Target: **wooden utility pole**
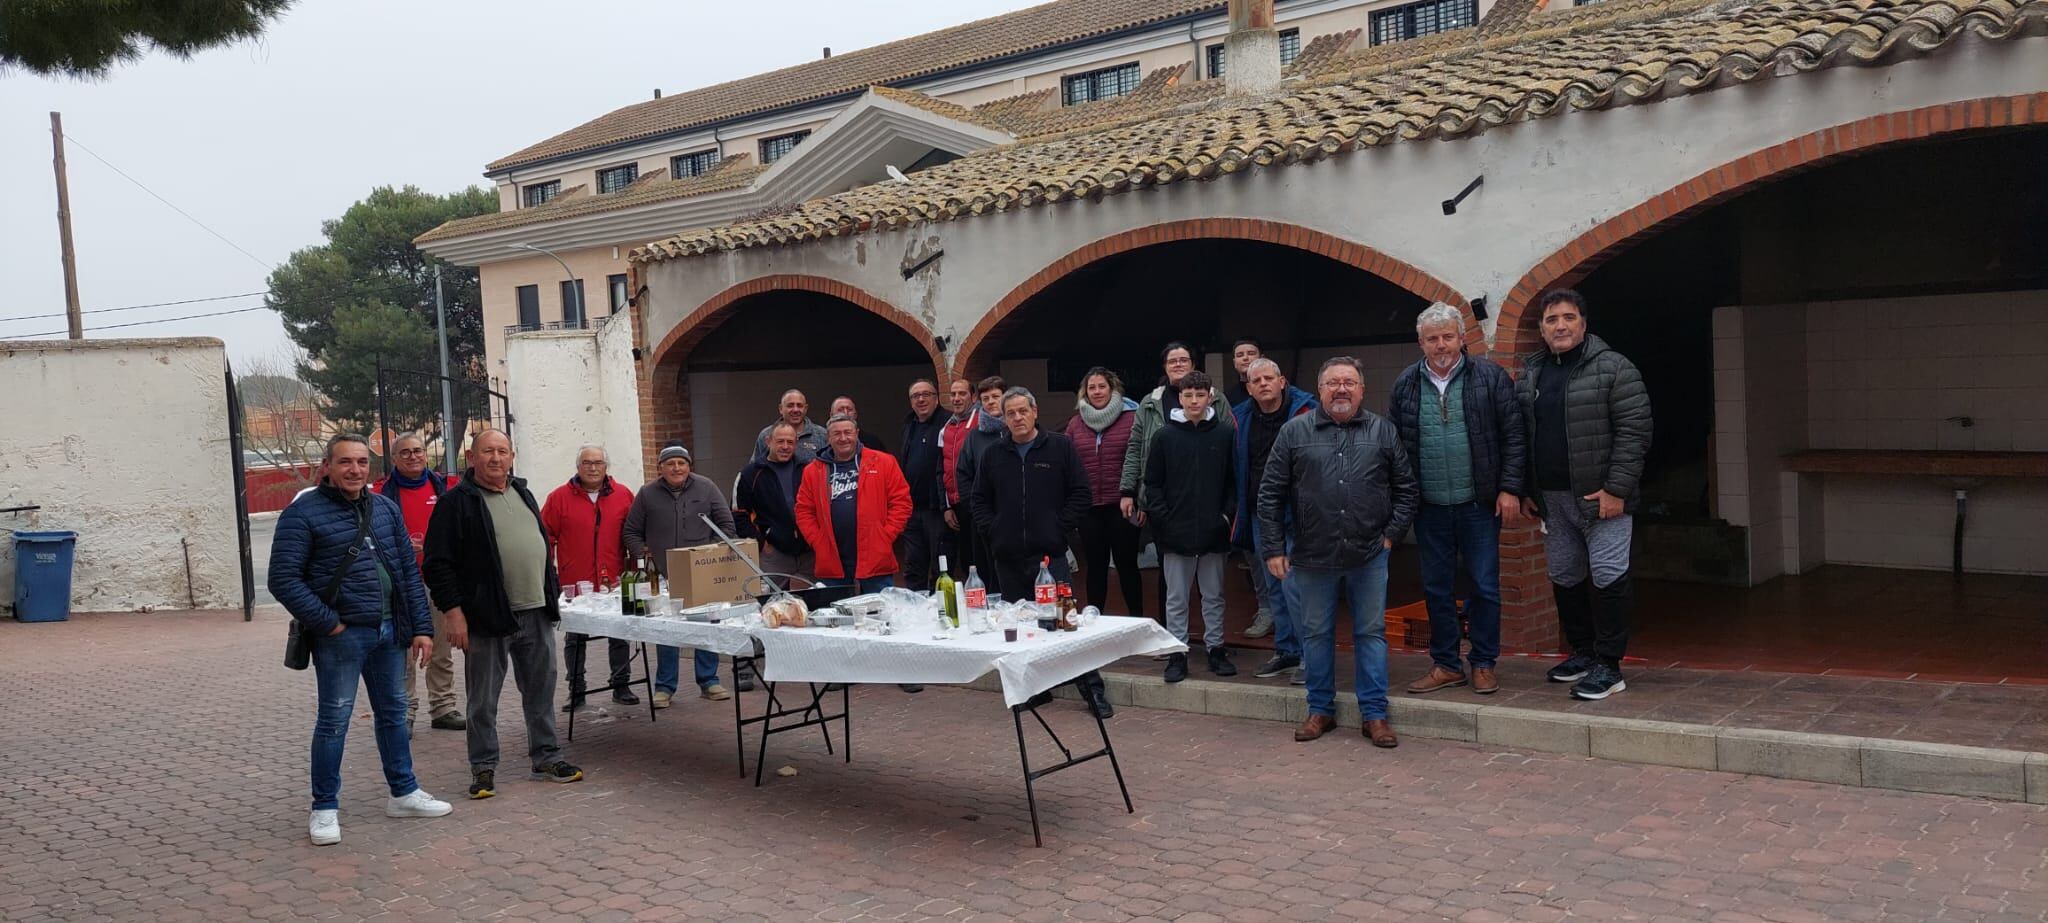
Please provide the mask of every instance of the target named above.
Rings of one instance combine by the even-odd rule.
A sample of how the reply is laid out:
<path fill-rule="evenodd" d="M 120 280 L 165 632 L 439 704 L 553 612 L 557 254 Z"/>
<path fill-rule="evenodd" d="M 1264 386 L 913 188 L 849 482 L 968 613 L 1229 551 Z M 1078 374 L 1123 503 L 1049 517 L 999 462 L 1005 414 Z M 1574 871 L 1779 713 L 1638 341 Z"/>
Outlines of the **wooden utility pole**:
<path fill-rule="evenodd" d="M 55 173 L 62 262 L 66 297 L 66 312 L 70 339 L 76 340 L 83 339 L 83 326 L 72 233 L 61 113 L 53 111 L 50 115 L 53 140 Z"/>

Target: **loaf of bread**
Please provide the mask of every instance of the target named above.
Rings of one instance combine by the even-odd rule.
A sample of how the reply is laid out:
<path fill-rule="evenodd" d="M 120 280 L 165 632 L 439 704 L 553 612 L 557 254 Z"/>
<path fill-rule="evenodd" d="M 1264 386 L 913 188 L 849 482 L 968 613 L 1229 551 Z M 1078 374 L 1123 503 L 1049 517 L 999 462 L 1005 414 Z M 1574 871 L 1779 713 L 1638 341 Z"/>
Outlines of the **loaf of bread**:
<path fill-rule="evenodd" d="M 796 597 L 784 595 L 773 599 L 762 608 L 762 616 L 764 624 L 771 628 L 788 627 L 805 627 L 808 619 L 808 608 L 802 600 Z"/>

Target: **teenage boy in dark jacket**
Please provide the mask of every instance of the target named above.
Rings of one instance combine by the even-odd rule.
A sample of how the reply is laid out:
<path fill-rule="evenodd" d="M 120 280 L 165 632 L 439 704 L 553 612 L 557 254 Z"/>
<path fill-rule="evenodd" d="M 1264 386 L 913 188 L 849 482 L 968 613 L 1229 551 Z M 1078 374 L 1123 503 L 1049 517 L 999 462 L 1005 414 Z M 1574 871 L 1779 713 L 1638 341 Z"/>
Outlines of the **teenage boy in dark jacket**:
<path fill-rule="evenodd" d="M 298 621 L 302 635 L 309 640 L 319 693 L 310 770 L 312 794 L 309 835 L 315 846 L 339 843 L 338 799 L 342 756 L 359 682 L 369 689 L 379 753 L 390 793 L 385 812 L 394 817 L 446 815 L 452 808 L 420 789 L 412 771 L 403 687 L 408 658 L 419 663 L 430 657 L 435 631 L 398 504 L 368 490 L 368 442 L 360 435 L 340 435 L 330 439 L 323 464 L 327 474 L 318 488 L 295 499 L 278 519 L 268 572 L 269 591 Z"/>
<path fill-rule="evenodd" d="M 468 793 L 472 799 L 493 798 L 500 751 L 496 726 L 497 706 L 509 663 L 520 697 L 527 731 L 532 779 L 566 783 L 582 780 L 583 771 L 565 761 L 555 734 L 555 623 L 559 621 L 559 582 L 539 508 L 524 480 L 511 476 L 513 452 L 508 436 L 499 430 L 485 430 L 474 437 L 462 483 L 443 496 L 432 517 L 425 544 L 427 582 L 436 606 L 443 609 L 451 644 L 464 651 L 468 746 L 473 781 Z"/>
<path fill-rule="evenodd" d="M 1038 410 L 1035 396 L 1026 388 L 1014 387 L 1003 393 L 1000 404 L 1006 435 L 1000 441 L 985 447 L 974 466 L 972 505 L 975 522 L 986 524 L 994 567 L 1001 585 L 1016 599 L 1030 599 L 1042 561 L 1056 581 L 1068 579 L 1065 535 L 1080 524 L 1090 502 L 1089 484 L 1077 451 L 1064 435 L 1043 431 L 1037 426 Z M 1098 673 L 1092 670 L 1074 681 L 1098 717 L 1106 718 L 1113 714 Z"/>
<path fill-rule="evenodd" d="M 1140 502 L 1162 553 L 1161 564 L 1166 585 L 1167 629 L 1185 644 L 1189 633 L 1189 581 L 1197 581 L 1202 598 L 1204 633 L 1209 670 L 1219 676 L 1236 675 L 1224 639 L 1223 577 L 1233 514 L 1236 508 L 1232 428 L 1221 425 L 1207 375 L 1194 370 L 1182 378 L 1177 407 L 1171 410 L 1163 427 L 1152 438 L 1142 477 Z M 1187 675 L 1186 653 L 1170 654 L 1164 674 L 1166 682 L 1181 682 Z"/>

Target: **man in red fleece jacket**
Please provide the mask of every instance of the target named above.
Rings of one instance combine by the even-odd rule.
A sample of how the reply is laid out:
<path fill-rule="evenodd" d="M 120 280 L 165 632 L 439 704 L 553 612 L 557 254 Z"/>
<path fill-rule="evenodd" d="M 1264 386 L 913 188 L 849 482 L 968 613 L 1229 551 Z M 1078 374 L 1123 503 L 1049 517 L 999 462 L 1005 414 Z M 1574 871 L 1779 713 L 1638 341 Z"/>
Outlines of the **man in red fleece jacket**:
<path fill-rule="evenodd" d="M 622 528 L 633 498 L 632 491 L 608 476 L 608 453 L 599 445 L 584 445 L 578 453 L 576 476 L 549 494 L 541 508 L 541 519 L 555 546 L 557 568 L 564 587 L 584 581 L 616 580 L 624 571 Z M 567 632 L 564 637 L 564 667 L 571 696 L 564 712 L 580 707 L 585 700 L 587 635 Z M 630 677 L 630 644 L 617 638 L 608 640 L 609 682 L 615 703 L 637 705 L 640 700 L 624 685 Z"/>
<path fill-rule="evenodd" d="M 913 508 L 909 487 L 895 458 L 885 452 L 861 449 L 857 421 L 847 414 L 833 415 L 826 425 L 829 450 L 805 467 L 798 490 L 795 514 L 799 530 L 815 552 L 815 572 L 823 585 L 856 586 L 859 593 L 873 593 L 892 586 L 898 563 L 894 553 L 895 543 L 911 519 Z M 920 692 L 921 686 L 903 685 L 905 691 Z"/>

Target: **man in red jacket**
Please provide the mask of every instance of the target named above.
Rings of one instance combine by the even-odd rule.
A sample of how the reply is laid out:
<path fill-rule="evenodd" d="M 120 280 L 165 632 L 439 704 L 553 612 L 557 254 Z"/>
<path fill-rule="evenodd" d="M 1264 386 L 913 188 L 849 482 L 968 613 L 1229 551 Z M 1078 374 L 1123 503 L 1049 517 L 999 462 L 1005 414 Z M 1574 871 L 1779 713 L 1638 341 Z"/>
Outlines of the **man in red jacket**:
<path fill-rule="evenodd" d="M 442 493 L 459 482 L 459 477 L 443 475 L 429 468 L 424 439 L 417 434 L 408 432 L 392 441 L 393 471 L 371 489 L 399 503 L 418 564 L 423 564 L 423 542 L 433 511 Z M 453 649 L 441 629 L 441 612 L 434 610 L 435 634 L 433 652 L 423 669 L 409 659 L 406 667 L 407 729 L 411 728 L 419 706 L 417 690 L 419 674 L 425 672 L 432 728 L 463 731 L 466 727 L 463 709 L 454 687 Z"/>
<path fill-rule="evenodd" d="M 913 505 L 908 485 L 895 458 L 885 452 L 861 449 L 857 421 L 847 414 L 831 416 L 826 427 L 829 450 L 804 468 L 794 509 L 798 528 L 815 553 L 814 569 L 822 585 L 857 587 L 859 593 L 873 593 L 892 586 L 898 564 L 893 547 L 912 517 Z M 904 685 L 906 691 L 917 692 L 921 687 Z"/>
<path fill-rule="evenodd" d="M 583 581 L 616 580 L 624 571 L 622 528 L 633 498 L 631 491 L 608 476 L 608 453 L 599 445 L 584 445 L 578 452 L 576 476 L 548 495 L 541 509 L 541 520 L 553 541 L 561 584 L 568 586 Z M 564 671 L 567 675 L 570 697 L 563 711 L 578 709 L 585 700 L 587 635 L 567 632 L 564 637 Z M 635 706 L 641 701 L 624 685 L 630 678 L 630 644 L 617 638 L 608 640 L 609 682 L 616 703 Z"/>

